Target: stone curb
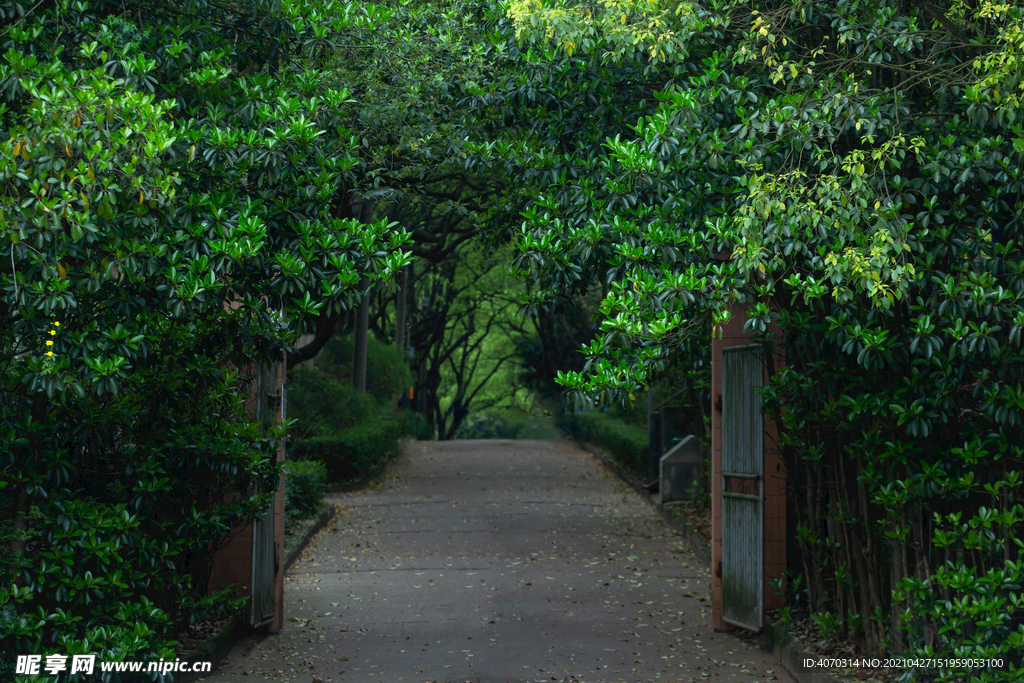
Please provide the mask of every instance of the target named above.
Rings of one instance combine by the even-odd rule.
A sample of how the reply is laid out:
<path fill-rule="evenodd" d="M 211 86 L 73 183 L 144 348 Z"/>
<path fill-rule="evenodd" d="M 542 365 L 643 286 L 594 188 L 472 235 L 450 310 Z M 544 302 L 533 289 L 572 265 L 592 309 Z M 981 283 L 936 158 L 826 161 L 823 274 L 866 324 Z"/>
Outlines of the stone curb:
<path fill-rule="evenodd" d="M 241 631 L 242 620 L 236 615 L 223 629 L 192 652 L 182 654 L 182 660 L 191 663 L 206 661 L 212 662 L 211 672 L 176 672 L 169 678 L 163 679 L 171 683 L 188 683 L 209 675 L 218 668 L 219 664 L 230 652 Z"/>
<path fill-rule="evenodd" d="M 781 628 L 770 624 L 765 624 L 764 632 L 771 641 L 771 647 L 772 653 L 776 658 L 798 683 L 846 683 L 840 679 L 825 671 L 808 670 L 801 665 L 801 660 L 807 656 L 791 638 L 782 632 Z"/>
<path fill-rule="evenodd" d="M 336 513 L 336 505 L 329 504 L 319 512 L 315 523 L 308 527 L 302 538 L 287 553 L 284 566 L 284 571 L 287 572 L 292 565 L 298 558 L 301 553 L 307 546 L 314 535 L 333 519 Z"/>
<path fill-rule="evenodd" d="M 682 535 L 693 552 L 708 569 L 711 565 L 710 552 L 706 546 L 703 537 L 682 520 L 667 512 L 659 502 L 640 484 L 606 454 L 593 444 L 581 441 L 572 440 L 579 446 L 591 454 L 607 469 L 640 494 L 643 499 L 653 507 L 665 523 Z"/>

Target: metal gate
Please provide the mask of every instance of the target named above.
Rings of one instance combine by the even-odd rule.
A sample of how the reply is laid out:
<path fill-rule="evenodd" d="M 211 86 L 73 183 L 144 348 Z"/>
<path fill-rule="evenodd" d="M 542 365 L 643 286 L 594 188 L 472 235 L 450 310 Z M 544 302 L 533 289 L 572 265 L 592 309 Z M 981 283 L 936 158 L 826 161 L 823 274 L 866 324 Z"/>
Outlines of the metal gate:
<path fill-rule="evenodd" d="M 253 525 L 252 570 L 252 608 L 251 623 L 253 627 L 265 625 L 273 620 L 274 612 L 274 532 L 273 507 L 271 506 Z"/>
<path fill-rule="evenodd" d="M 272 622 L 274 613 L 275 544 L 274 529 L 273 502 L 253 524 L 252 533 L 251 578 L 251 625 L 255 627 Z M 269 427 L 273 414 L 272 404 L 277 395 L 276 389 L 277 363 L 269 367 L 258 367 L 256 379 L 256 421 L 264 431 Z"/>
<path fill-rule="evenodd" d="M 764 425 L 760 399 L 756 389 L 763 385 L 763 368 L 760 351 L 751 347 L 725 348 L 723 355 L 722 444 L 722 599 L 723 621 L 753 631 L 759 631 L 763 628 L 764 532 Z"/>

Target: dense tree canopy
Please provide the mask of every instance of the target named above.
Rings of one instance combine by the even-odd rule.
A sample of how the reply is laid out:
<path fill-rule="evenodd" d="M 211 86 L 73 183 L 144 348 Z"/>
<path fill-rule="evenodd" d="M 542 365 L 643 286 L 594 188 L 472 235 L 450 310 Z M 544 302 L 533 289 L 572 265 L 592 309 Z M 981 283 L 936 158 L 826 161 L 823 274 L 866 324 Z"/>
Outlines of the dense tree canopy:
<path fill-rule="evenodd" d="M 827 631 L 855 636 L 865 650 L 974 653 L 1017 653 L 1024 640 L 1017 586 L 1021 579 L 1020 432 L 1024 408 L 1019 399 L 1024 260 L 1021 256 L 1019 41 L 1022 7 L 984 3 L 871 2 L 551 3 L 529 0 L 508 5 L 525 53 L 513 87 L 501 82 L 483 99 L 524 94 L 535 126 L 503 148 L 507 161 L 534 179 L 535 198 L 525 210 L 518 265 L 538 308 L 604 282 L 602 337 L 587 347 L 588 368 L 561 376 L 564 386 L 611 397 L 633 394 L 675 353 L 689 358 L 727 316 L 732 302 L 748 304 L 747 325 L 772 361 L 764 410 L 776 419 L 798 525 L 798 542 L 807 560 L 795 597 Z M 980 680 L 1008 680 L 1018 673 L 987 671 Z M 920 672 L 956 681 L 965 671 Z"/>
<path fill-rule="evenodd" d="M 310 322 L 343 313 L 361 293 L 356 284 L 388 282 L 408 260 L 408 233 L 383 220 L 361 225 L 350 208 L 378 185 L 417 195 L 457 156 L 463 135 L 452 112 L 484 49 L 475 39 L 473 10 L 461 3 L 237 2 L 97 2 L 0 2 L 0 263 L 0 457 L 3 461 L 3 534 L 12 554 L 4 564 L 0 624 L 10 650 L 79 652 L 89 643 L 105 643 L 102 658 L 119 659 L 165 651 L 171 637 L 225 604 L 205 598 L 210 557 L 221 534 L 263 507 L 278 478 L 272 450 L 283 431 L 264 432 L 242 408 L 256 367 L 278 362 Z"/>
<path fill-rule="evenodd" d="M 421 260 L 411 288 L 445 297 L 475 278 L 499 302 L 504 285 L 479 255 L 513 237 L 526 310 L 546 334 L 570 328 L 587 340 L 589 321 L 554 318 L 560 310 L 578 314 L 599 296 L 600 333 L 585 345 L 586 363 L 561 368 L 561 385 L 608 399 L 630 397 L 667 370 L 705 387 L 708 340 L 736 302 L 749 305 L 748 325 L 772 362 L 764 406 L 781 427 L 778 443 L 801 515 L 797 535 L 808 564 L 792 597 L 827 627 L 858 638 L 864 649 L 1006 657 L 1021 667 L 1021 504 L 1023 261 L 1020 255 L 1024 12 L 1016 3 L 904 0 L 646 2 L 515 0 L 506 3 L 201 0 L 151 2 L 0 0 L 0 454 L 12 526 L 4 592 L 18 609 L 0 613 L 24 651 L 110 640 L 110 659 L 158 648 L 213 604 L 186 597 L 201 591 L 211 541 L 262 506 L 278 472 L 269 454 L 274 442 L 241 409 L 253 366 L 312 355 L 367 287 L 386 295 L 413 253 Z M 473 356 L 442 345 L 480 337 L 470 305 L 439 327 L 423 326 L 420 353 L 452 366 Z M 367 201 L 403 223 L 357 221 L 352 206 Z M 294 339 L 316 328 L 314 348 L 295 352 Z M 539 357 L 556 358 L 565 339 L 552 339 Z M 66 571 L 72 553 L 93 579 Z M 230 489 L 248 494 L 223 503 Z"/>

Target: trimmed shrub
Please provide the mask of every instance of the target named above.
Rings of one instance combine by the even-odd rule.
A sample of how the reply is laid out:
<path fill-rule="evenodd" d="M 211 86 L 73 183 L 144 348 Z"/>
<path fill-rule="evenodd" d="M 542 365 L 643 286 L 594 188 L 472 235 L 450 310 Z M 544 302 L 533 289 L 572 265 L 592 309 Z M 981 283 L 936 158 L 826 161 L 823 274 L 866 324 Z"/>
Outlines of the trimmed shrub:
<path fill-rule="evenodd" d="M 616 462 L 639 474 L 645 474 L 647 466 L 648 444 L 646 430 L 601 412 L 587 413 L 567 413 L 558 416 L 556 424 L 574 438 L 592 443 L 610 453 Z"/>
<path fill-rule="evenodd" d="M 370 336 L 367 346 L 367 393 L 379 400 L 390 402 L 393 393 L 403 393 L 414 384 L 413 376 L 401 353 L 392 346 L 384 344 Z M 354 346 L 352 336 L 333 337 L 316 357 L 316 366 L 318 370 L 332 377 L 343 384 L 351 384 L 352 363 Z"/>
<path fill-rule="evenodd" d="M 327 471 L 323 462 L 316 460 L 285 462 L 284 468 L 286 475 L 285 481 L 286 513 L 288 517 L 297 518 L 307 518 L 317 513 L 322 505 L 324 490 L 327 480 Z"/>
<path fill-rule="evenodd" d="M 410 437 L 416 440 L 426 440 L 431 438 L 432 434 L 431 429 L 425 417 L 421 414 L 412 410 L 404 410 L 402 413 L 402 434 Z"/>
<path fill-rule="evenodd" d="M 319 460 L 326 468 L 328 481 L 335 483 L 351 483 L 375 475 L 398 451 L 401 425 L 395 420 L 377 420 L 338 433 L 333 436 L 312 438 L 294 442 L 289 448 L 289 458 L 293 461 Z"/>
<path fill-rule="evenodd" d="M 297 423 L 291 431 L 292 436 L 298 439 L 332 435 L 343 429 L 348 429 L 376 418 L 384 411 L 371 394 L 359 394 L 347 380 L 343 382 L 319 371 L 297 368 L 289 372 L 288 387 L 288 418 L 297 418 Z"/>
<path fill-rule="evenodd" d="M 504 413 L 491 412 L 474 414 L 466 419 L 460 427 L 455 436 L 456 439 L 516 439 L 520 431 L 525 425 L 525 420 L 521 419 L 517 420 L 515 416 Z"/>
<path fill-rule="evenodd" d="M 560 436 L 559 432 L 555 427 L 549 417 L 543 416 L 533 415 L 528 417 L 525 423 L 520 429 L 517 434 L 517 439 L 544 440 L 557 440 Z"/>
<path fill-rule="evenodd" d="M 558 434 L 548 418 L 538 415 L 530 415 L 514 409 L 508 409 L 474 414 L 465 421 L 455 435 L 455 439 L 529 439 L 548 440 L 558 438 Z"/>

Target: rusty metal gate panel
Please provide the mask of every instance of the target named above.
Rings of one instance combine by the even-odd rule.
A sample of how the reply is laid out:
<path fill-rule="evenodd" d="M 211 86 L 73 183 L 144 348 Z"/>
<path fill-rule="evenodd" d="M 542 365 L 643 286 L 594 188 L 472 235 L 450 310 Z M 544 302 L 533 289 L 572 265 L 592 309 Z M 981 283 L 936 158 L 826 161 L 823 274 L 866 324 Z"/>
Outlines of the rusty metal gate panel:
<path fill-rule="evenodd" d="M 253 627 L 265 625 L 273 620 L 274 610 L 274 531 L 273 508 L 271 505 L 253 525 L 252 570 L 252 608 L 251 623 Z"/>
<path fill-rule="evenodd" d="M 764 420 L 757 388 L 763 386 L 763 368 L 760 351 L 751 347 L 726 348 L 723 353 L 722 440 L 722 596 L 723 621 L 753 631 L 760 631 L 763 627 L 764 593 Z M 744 492 L 730 491 L 729 480 L 748 482 L 739 486 Z"/>
<path fill-rule="evenodd" d="M 251 625 L 255 627 L 273 622 L 274 607 L 275 549 L 273 503 L 272 503 L 252 525 L 251 584 Z M 256 421 L 265 432 L 276 412 L 271 405 L 276 393 L 277 367 L 275 363 L 272 367 L 259 367 L 256 378 Z"/>

